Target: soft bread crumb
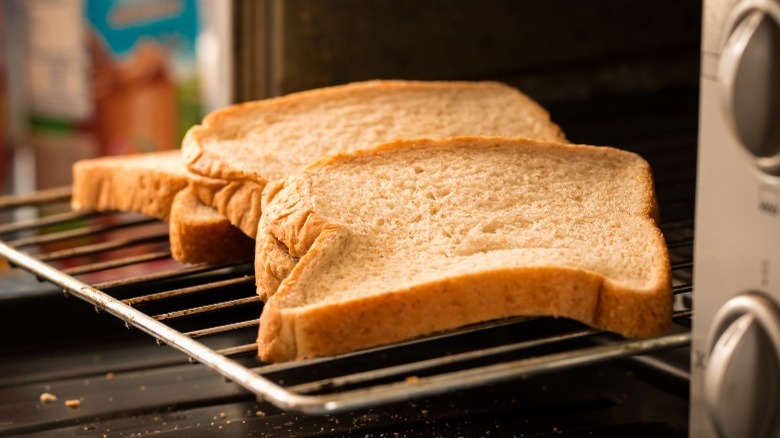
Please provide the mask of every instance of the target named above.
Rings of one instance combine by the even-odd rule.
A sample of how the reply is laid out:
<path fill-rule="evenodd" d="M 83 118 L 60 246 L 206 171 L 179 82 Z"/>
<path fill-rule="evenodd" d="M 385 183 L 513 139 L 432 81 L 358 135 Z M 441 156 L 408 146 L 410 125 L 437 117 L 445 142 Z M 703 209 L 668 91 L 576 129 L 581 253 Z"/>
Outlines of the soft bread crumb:
<path fill-rule="evenodd" d="M 80 406 L 80 400 L 76 399 L 72 399 L 74 400 L 66 400 L 65 402 L 65 406 L 72 409 L 78 409 Z"/>

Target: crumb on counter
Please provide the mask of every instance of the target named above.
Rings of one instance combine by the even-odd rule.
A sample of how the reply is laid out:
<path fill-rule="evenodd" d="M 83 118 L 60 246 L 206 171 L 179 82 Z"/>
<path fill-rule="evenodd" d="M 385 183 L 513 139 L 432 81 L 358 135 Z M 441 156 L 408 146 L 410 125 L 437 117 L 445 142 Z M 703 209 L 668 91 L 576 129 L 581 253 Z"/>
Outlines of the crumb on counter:
<path fill-rule="evenodd" d="M 113 380 L 115 378 L 115 374 L 113 372 L 109 372 L 104 376 L 109 380 Z"/>
<path fill-rule="evenodd" d="M 69 408 L 76 409 L 78 409 L 80 405 L 80 400 L 76 399 L 72 400 L 66 400 L 65 402 L 65 406 Z"/>
<path fill-rule="evenodd" d="M 419 379 L 419 377 L 415 376 L 410 376 L 405 378 L 405 383 L 409 384 L 413 384 L 416 383 Z"/>
<path fill-rule="evenodd" d="M 40 402 L 43 404 L 49 404 L 53 403 L 57 401 L 57 396 L 47 392 L 45 392 L 40 395 Z"/>

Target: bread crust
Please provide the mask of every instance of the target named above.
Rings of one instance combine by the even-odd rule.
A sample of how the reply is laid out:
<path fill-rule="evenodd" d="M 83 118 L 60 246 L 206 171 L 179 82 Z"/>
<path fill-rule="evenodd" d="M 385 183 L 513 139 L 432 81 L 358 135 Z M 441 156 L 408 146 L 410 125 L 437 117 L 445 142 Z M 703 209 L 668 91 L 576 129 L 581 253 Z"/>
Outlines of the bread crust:
<path fill-rule="evenodd" d="M 161 152 L 81 160 L 73 165 L 73 192 L 71 205 L 74 210 L 85 210 L 108 211 L 114 210 L 135 212 L 167 221 L 175 195 L 189 184 L 183 166 L 179 169 L 164 163 L 180 159 L 179 150 Z M 137 160 L 162 163 L 160 167 L 138 166 L 132 163 Z"/>
<path fill-rule="evenodd" d="M 597 272 L 555 265 L 496 269 L 425 282 L 401 289 L 388 285 L 388 292 L 335 303 L 303 306 L 288 306 L 288 297 L 294 290 L 306 287 L 308 276 L 323 264 L 337 262 L 340 249 L 350 236 L 348 229 L 321 218 L 312 202 L 305 171 L 267 186 L 264 199 L 266 213 L 261 220 L 257 236 L 266 244 L 258 248 L 256 259 L 259 292 L 267 301 L 261 317 L 258 338 L 259 355 L 262 360 L 275 362 L 335 354 L 394 342 L 482 321 L 522 315 L 546 315 L 575 319 L 596 328 L 612 331 L 627 337 L 647 337 L 662 334 L 670 326 L 672 309 L 670 264 L 663 236 L 657 226 L 658 212 L 649 164 L 636 156 L 643 165 L 637 167 L 637 178 L 644 191 L 645 200 L 638 207 L 638 216 L 652 231 L 645 243 L 658 255 L 654 261 L 659 268 L 658 278 L 642 289 L 625 287 Z M 448 140 L 397 141 L 372 149 L 322 159 L 306 168 L 311 171 L 357 157 L 428 145 L 446 144 Z M 577 149 L 606 154 L 633 154 L 612 148 L 547 143 L 543 147 Z M 528 140 L 460 137 L 455 142 L 473 141 L 476 145 L 494 142 L 528 142 Z"/>
<path fill-rule="evenodd" d="M 265 185 L 265 180 L 238 179 L 233 180 L 210 178 L 188 173 L 191 188 L 193 193 L 203 204 L 213 207 L 231 223 L 249 237 L 255 240 L 257 231 L 257 225 L 262 213 L 262 192 Z"/>
<path fill-rule="evenodd" d="M 575 319 L 591 326 L 619 332 L 628 337 L 647 337 L 661 334 L 669 327 L 666 318 L 658 318 L 657 297 L 652 294 L 640 297 L 636 292 L 628 292 L 629 304 L 614 299 L 617 308 L 599 299 L 605 296 L 626 295 L 624 291 L 614 290 L 599 274 L 551 266 L 537 268 L 497 270 L 461 277 L 455 277 L 381 295 L 368 296 L 363 299 L 307 309 L 279 307 L 279 300 L 269 299 L 261 315 L 258 342 L 260 358 L 265 361 L 276 362 L 339 354 L 354 350 L 387 344 L 480 322 L 520 315 L 542 315 Z M 619 315 L 626 310 L 632 315 L 648 313 L 649 317 L 636 319 Z"/>
<path fill-rule="evenodd" d="M 179 262 L 192 264 L 205 263 L 214 265 L 252 260 L 255 250 L 255 241 L 233 226 L 222 216 L 210 207 L 203 205 L 188 187 L 177 194 L 172 204 L 170 219 L 170 245 L 172 257 Z"/>
<path fill-rule="evenodd" d="M 161 152 L 105 157 L 79 161 L 73 167 L 74 184 L 71 204 L 74 210 L 123 211 L 136 212 L 170 222 L 170 240 L 172 257 L 181 263 L 199 263 L 218 264 L 251 260 L 255 249 L 254 241 L 232 225 L 215 210 L 198 201 L 192 190 L 188 189 L 189 179 L 182 162 L 180 149 Z"/>

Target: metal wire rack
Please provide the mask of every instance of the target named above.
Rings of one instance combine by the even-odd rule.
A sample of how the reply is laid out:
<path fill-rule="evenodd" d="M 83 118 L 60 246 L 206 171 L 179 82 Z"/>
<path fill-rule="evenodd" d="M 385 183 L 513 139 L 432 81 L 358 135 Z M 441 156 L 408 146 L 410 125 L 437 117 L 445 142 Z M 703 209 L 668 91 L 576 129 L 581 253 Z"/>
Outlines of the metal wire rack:
<path fill-rule="evenodd" d="M 64 188 L 27 195 L 0 198 L 0 212 L 11 215 L 19 209 L 33 211 L 33 218 L 13 221 L 0 225 L 0 255 L 10 263 L 62 288 L 66 295 L 76 297 L 154 337 L 160 343 L 182 351 L 194 362 L 199 362 L 284 410 L 315 414 L 334 413 L 500 382 L 594 363 L 688 345 L 691 338 L 689 327 L 691 283 L 692 219 L 686 218 L 661 223 L 673 261 L 676 331 L 654 339 L 628 340 L 566 320 L 547 318 L 516 318 L 475 325 L 399 344 L 339 356 L 277 364 L 263 364 L 256 359 L 255 336 L 262 304 L 255 294 L 251 263 L 215 266 L 178 264 L 169 257 L 167 224 L 133 214 L 70 212 L 67 208 L 71 190 Z M 234 344 L 226 348 L 210 348 L 208 339 L 223 334 L 233 334 Z"/>

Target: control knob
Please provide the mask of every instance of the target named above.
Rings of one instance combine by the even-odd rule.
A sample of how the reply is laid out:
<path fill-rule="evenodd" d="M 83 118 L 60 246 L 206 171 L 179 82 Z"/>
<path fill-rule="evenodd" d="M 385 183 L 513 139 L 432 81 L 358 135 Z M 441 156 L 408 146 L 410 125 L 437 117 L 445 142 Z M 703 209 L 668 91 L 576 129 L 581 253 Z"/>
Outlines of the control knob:
<path fill-rule="evenodd" d="M 714 317 L 709 336 L 709 357 L 704 374 L 704 403 L 712 421 L 721 436 L 725 438 L 748 437 L 775 437 L 780 436 L 780 343 L 780 312 L 772 301 L 756 293 L 748 293 L 731 298 Z"/>
<path fill-rule="evenodd" d="M 739 143 L 753 156 L 759 169 L 773 175 L 780 175 L 780 3 L 773 0 L 746 0 L 737 5 L 727 26 L 718 69 L 718 81 L 726 122 Z"/>

